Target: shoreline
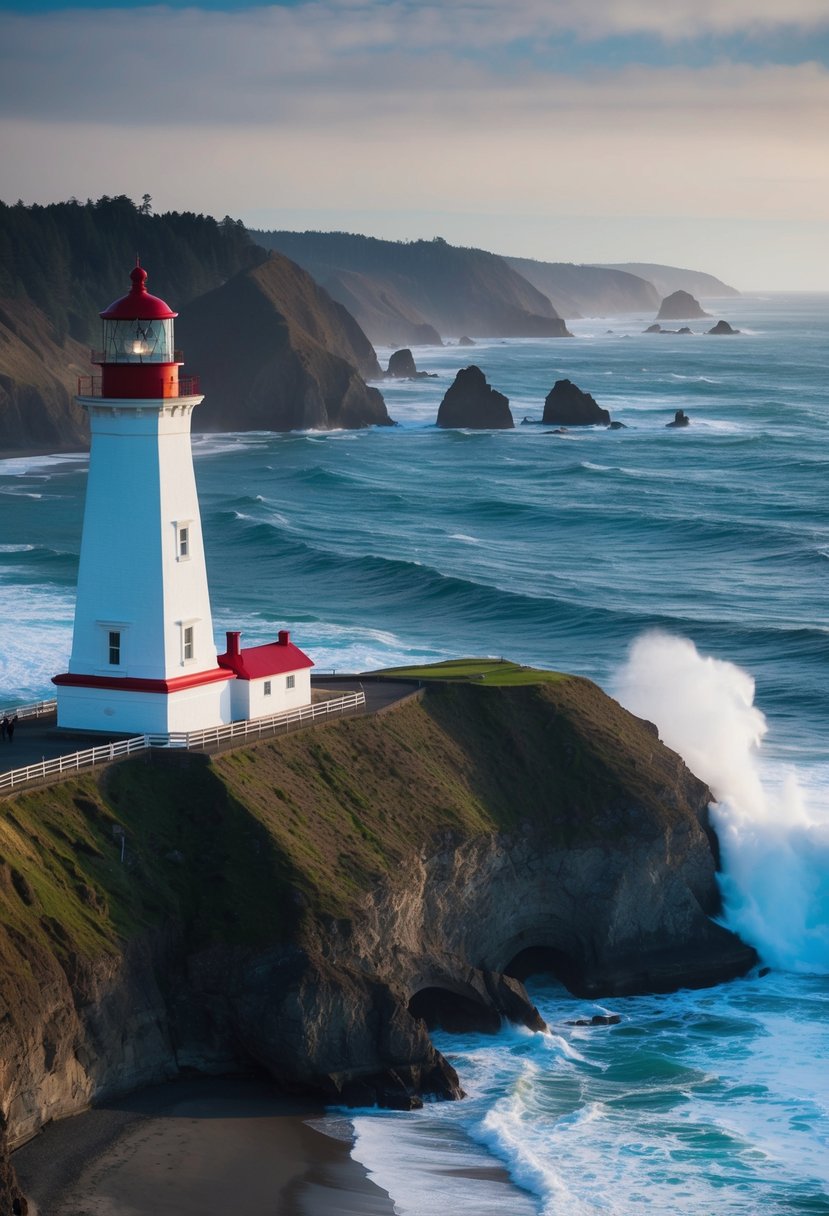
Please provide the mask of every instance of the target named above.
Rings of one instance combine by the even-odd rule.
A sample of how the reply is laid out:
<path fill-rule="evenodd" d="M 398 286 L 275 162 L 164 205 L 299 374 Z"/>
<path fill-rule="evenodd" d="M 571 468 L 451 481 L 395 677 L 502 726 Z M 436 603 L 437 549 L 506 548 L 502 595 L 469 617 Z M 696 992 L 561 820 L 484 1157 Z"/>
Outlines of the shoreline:
<path fill-rule="evenodd" d="M 394 1216 L 394 1207 L 387 1193 L 370 1180 L 364 1167 L 351 1156 L 351 1144 L 318 1131 L 314 1123 L 325 1114 L 322 1104 L 283 1096 L 264 1078 L 200 1078 L 174 1081 L 118 1098 L 49 1126 L 13 1154 L 13 1163 L 32 1216 L 67 1216 L 82 1210 L 86 1216 L 155 1216 L 164 1211 L 181 1216 L 204 1216 L 204 1212 L 242 1210 L 249 1216 L 366 1216 Z"/>

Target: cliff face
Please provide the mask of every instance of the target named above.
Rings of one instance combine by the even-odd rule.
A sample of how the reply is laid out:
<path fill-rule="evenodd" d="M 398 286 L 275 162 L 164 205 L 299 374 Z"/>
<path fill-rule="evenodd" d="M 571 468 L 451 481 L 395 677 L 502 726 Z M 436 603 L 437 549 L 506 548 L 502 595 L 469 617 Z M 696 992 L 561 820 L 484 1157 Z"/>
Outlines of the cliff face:
<path fill-rule="evenodd" d="M 196 417 L 196 425 L 202 430 L 292 429 L 389 425 L 391 421 L 379 390 L 366 386 L 362 376 L 380 377 L 381 373 L 374 350 L 355 320 L 298 266 L 276 253 L 260 265 L 239 275 L 183 308 L 177 326 L 177 338 L 185 352 L 189 367 L 199 374 L 205 400 Z"/>
<path fill-rule="evenodd" d="M 137 250 L 151 275 L 150 290 L 181 311 L 186 354 L 195 372 L 203 371 L 196 358 L 204 354 L 204 382 L 217 391 L 195 418 L 209 429 L 359 426 L 389 421 L 381 395 L 363 380 L 380 374 L 373 349 L 355 320 L 297 268 L 253 245 L 241 224 L 185 213 L 150 214 L 121 196 L 83 205 L 75 202 L 44 207 L 0 207 L 0 450 L 81 448 L 88 444 L 87 416 L 73 404 L 79 375 L 93 375 L 89 347 L 100 345 L 100 310 L 124 293 Z M 234 285 L 221 298 L 233 313 L 213 308 L 213 290 L 234 280 L 251 269 L 247 296 Z M 187 324 L 192 302 L 210 293 L 199 311 L 200 325 L 189 342 Z"/>
<path fill-rule="evenodd" d="M 169 1077 L 183 1067 L 219 1072 L 258 1064 L 287 1089 L 313 1089 L 331 1099 L 409 1107 L 426 1091 L 456 1098 L 462 1084 L 428 1039 L 427 1024 L 497 1029 L 502 1015 L 538 1028 L 540 1021 L 517 978 L 540 961 L 579 994 L 615 994 L 713 983 L 749 969 L 754 953 L 709 919 L 719 903 L 707 819 L 708 791 L 658 739 L 653 728 L 628 714 L 587 681 L 563 677 L 517 688 L 444 683 L 382 718 L 354 719 L 208 758 L 177 754 L 121 763 L 102 775 L 16 796 L 5 804 L 0 885 L 0 1050 L 3 1105 L 12 1144 L 30 1136 L 45 1120 L 74 1112 L 97 1096 Z M 126 831 L 125 864 L 113 826 Z"/>
<path fill-rule="evenodd" d="M 660 297 L 666 296 L 678 290 L 683 290 L 697 296 L 720 297 L 735 297 L 740 295 L 739 291 L 710 274 L 689 269 L 650 263 L 626 263 L 622 264 L 607 264 L 603 269 L 620 271 L 641 277 L 653 284 Z"/>
<path fill-rule="evenodd" d="M 584 316 L 605 316 L 634 311 L 651 311 L 658 306 L 660 297 L 653 284 L 642 277 L 624 270 L 566 263 L 548 263 L 531 259 L 510 257 L 506 259 L 512 267 L 536 287 L 548 296 L 559 313 L 569 318 Z"/>
<path fill-rule="evenodd" d="M 435 333 L 442 335 L 472 334 L 483 337 L 569 337 L 565 324 L 546 296 L 518 273 L 502 258 L 482 250 L 458 248 L 441 240 L 400 243 L 344 233 L 255 232 L 254 237 L 263 246 L 278 250 L 301 265 L 350 309 L 372 340 L 399 346 L 432 341 Z"/>
<path fill-rule="evenodd" d="M 88 445 L 88 423 L 84 412 L 73 404 L 78 376 L 89 374 L 89 348 L 70 338 L 60 343 L 50 320 L 29 301 L 0 300 L 0 450 L 34 447 L 52 450 L 82 448 Z"/>

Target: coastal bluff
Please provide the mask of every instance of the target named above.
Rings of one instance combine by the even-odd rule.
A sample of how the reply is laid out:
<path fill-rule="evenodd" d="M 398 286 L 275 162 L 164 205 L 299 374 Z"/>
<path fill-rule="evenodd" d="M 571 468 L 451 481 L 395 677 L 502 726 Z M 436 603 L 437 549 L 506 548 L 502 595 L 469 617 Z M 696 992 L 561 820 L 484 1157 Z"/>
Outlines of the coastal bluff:
<path fill-rule="evenodd" d="M 576 995 L 598 997 L 713 984 L 747 972 L 755 953 L 710 918 L 719 911 L 715 837 L 708 820 L 709 791 L 659 739 L 654 726 L 631 715 L 587 679 L 470 660 L 409 673 L 413 695 L 388 713 L 346 720 L 218 754 L 158 753 L 3 800 L 0 875 L 0 1071 L 9 1145 L 21 1144 L 50 1120 L 76 1113 L 93 1101 L 191 1070 L 213 1074 L 265 1070 L 284 1091 L 314 1093 L 329 1101 L 411 1108 L 423 1094 L 460 1098 L 463 1082 L 430 1041 L 429 1026 L 495 1031 L 505 1017 L 539 1030 L 542 1024 L 520 981 L 535 970 L 552 972 Z"/>

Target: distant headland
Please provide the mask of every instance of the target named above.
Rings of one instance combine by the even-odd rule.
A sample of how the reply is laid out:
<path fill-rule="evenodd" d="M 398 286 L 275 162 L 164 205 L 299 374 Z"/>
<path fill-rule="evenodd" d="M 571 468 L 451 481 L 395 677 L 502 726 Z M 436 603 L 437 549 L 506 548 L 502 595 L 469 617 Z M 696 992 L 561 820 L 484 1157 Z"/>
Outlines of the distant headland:
<path fill-rule="evenodd" d="M 655 311 L 662 296 L 675 289 L 721 297 L 738 293 L 712 276 L 671 267 L 630 265 L 603 267 L 541 262 L 453 246 L 442 240 L 395 242 L 344 233 L 246 231 L 241 222 L 186 212 L 152 213 L 151 200 L 136 206 L 127 196 L 103 197 L 95 202 L 72 201 L 44 206 L 0 205 L 0 234 L 6 254 L 0 280 L 0 428 L 5 452 L 73 450 L 88 443 L 85 414 L 74 405 L 78 378 L 89 374 L 89 347 L 97 342 L 100 301 L 118 296 L 124 269 L 139 251 L 153 270 L 154 289 L 180 311 L 179 330 L 206 397 L 198 425 L 208 430 L 358 428 L 392 423 L 379 388 L 366 382 L 382 378 L 373 342 L 408 347 L 470 337 L 569 338 L 566 317 Z"/>

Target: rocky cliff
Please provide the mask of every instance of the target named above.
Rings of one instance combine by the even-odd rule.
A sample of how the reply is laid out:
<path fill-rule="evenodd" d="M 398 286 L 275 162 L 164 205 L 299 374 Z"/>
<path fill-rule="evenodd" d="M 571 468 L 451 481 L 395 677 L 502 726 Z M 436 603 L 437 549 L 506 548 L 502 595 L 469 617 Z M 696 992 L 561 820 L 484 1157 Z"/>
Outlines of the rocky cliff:
<path fill-rule="evenodd" d="M 735 297 L 740 295 L 739 291 L 711 274 L 694 270 L 659 264 L 633 262 L 635 263 L 605 264 L 603 268 L 625 272 L 641 277 L 653 284 L 660 297 L 664 297 L 678 290 L 684 290 L 694 295 L 706 297 Z"/>
<path fill-rule="evenodd" d="M 201 324 L 185 352 L 195 373 L 203 371 L 193 357 L 205 353 L 205 384 L 216 386 L 216 394 L 196 416 L 196 423 L 214 429 L 357 426 L 389 421 L 380 394 L 363 383 L 380 372 L 373 349 L 355 320 L 297 268 L 254 245 L 239 223 L 186 213 L 154 214 L 123 197 L 36 207 L 0 205 L 0 451 L 78 449 L 88 442 L 87 419 L 73 404 L 79 375 L 90 376 L 89 347 L 100 345 L 99 311 L 124 292 L 136 250 L 152 274 L 151 288 L 182 313 L 181 340 L 193 302 L 206 294 L 211 298 L 198 310 Z M 212 291 L 230 283 L 250 269 L 246 297 L 237 283 L 221 296 L 238 315 L 213 309 Z M 245 398 L 240 400 L 237 389 L 245 383 Z"/>
<path fill-rule="evenodd" d="M 45 314 L 29 301 L 0 300 L 0 451 L 33 448 L 44 450 L 82 448 L 88 445 L 88 425 L 85 413 L 74 404 L 78 376 L 89 374 L 89 348 L 70 338 L 60 341 L 53 324 Z"/>
<path fill-rule="evenodd" d="M 197 428 L 210 431 L 258 429 L 281 431 L 296 429 L 340 427 L 353 428 L 391 423 L 380 391 L 367 386 L 362 376 L 379 378 L 382 374 L 373 348 L 355 320 L 299 267 L 275 252 L 259 265 L 235 276 L 220 287 L 196 299 L 182 309 L 176 331 L 190 368 L 199 375 L 205 400 L 194 418 Z"/>
<path fill-rule="evenodd" d="M 431 241 L 395 242 L 344 233 L 258 231 L 252 234 L 262 246 L 278 250 L 300 264 L 337 299 L 349 308 L 373 341 L 405 347 L 434 341 L 434 336 L 468 334 L 484 337 L 569 337 L 566 326 L 546 295 L 538 290 L 502 258 L 482 250 L 459 248 L 439 239 Z"/>
<path fill-rule="evenodd" d="M 163 753 L 5 801 L 0 834 L 0 1079 L 11 1144 L 19 1143 L 46 1121 L 80 1109 L 93 1099 L 193 1068 L 216 1072 L 263 1066 L 284 1089 L 311 1090 L 331 1099 L 409 1107 L 425 1092 L 456 1098 L 463 1083 L 429 1041 L 428 1025 L 497 1029 L 502 1016 L 541 1026 L 518 978 L 534 968 L 552 971 L 576 993 L 608 995 L 715 983 L 748 970 L 754 953 L 709 918 L 719 907 L 706 788 L 658 738 L 654 727 L 629 715 L 585 679 L 525 673 L 506 664 L 502 676 L 434 683 L 392 713 L 331 724 L 214 757 Z M 120 860 L 120 831 L 126 832 L 125 861 Z"/>
<path fill-rule="evenodd" d="M 653 284 L 642 277 L 624 270 L 568 263 L 553 263 L 524 258 L 506 258 L 512 267 L 547 296 L 561 315 L 573 319 L 583 316 L 605 316 L 634 311 L 650 312 L 659 305 L 660 296 Z"/>

